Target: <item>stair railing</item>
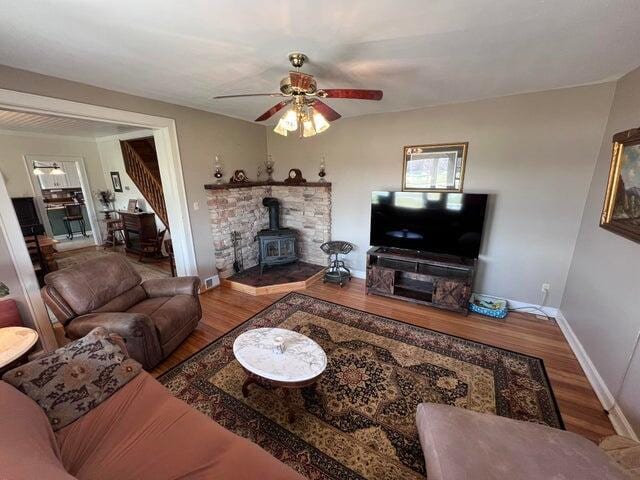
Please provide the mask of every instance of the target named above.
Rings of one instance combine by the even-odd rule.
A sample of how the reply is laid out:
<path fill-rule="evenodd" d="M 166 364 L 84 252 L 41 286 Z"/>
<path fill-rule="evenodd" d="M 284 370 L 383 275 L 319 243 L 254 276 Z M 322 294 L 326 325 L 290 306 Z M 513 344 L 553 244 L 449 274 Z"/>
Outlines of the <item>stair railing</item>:
<path fill-rule="evenodd" d="M 127 141 L 120 141 L 126 172 L 140 191 L 145 199 L 158 216 L 165 226 L 168 228 L 168 219 L 164 195 L 161 183 L 145 164 L 139 154 L 129 145 Z"/>

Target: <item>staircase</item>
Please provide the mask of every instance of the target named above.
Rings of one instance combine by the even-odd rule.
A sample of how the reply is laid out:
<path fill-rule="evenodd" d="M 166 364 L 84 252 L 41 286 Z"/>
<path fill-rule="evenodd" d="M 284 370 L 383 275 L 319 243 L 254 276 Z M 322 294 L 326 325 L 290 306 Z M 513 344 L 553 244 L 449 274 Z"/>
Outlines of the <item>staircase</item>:
<path fill-rule="evenodd" d="M 140 191 L 148 204 L 153 209 L 164 225 L 168 228 L 168 219 L 165 200 L 161 182 L 158 161 L 153 137 L 120 141 L 126 172 Z"/>

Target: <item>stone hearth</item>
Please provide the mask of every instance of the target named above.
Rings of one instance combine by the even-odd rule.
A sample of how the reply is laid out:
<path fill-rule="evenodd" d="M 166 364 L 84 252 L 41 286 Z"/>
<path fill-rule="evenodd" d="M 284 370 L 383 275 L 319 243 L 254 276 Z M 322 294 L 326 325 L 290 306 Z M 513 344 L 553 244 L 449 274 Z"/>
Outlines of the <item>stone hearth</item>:
<path fill-rule="evenodd" d="M 207 185 L 207 202 L 211 220 L 213 241 L 216 257 L 216 267 L 220 276 L 224 278 L 233 274 L 234 251 L 231 234 L 234 230 L 240 233 L 242 254 L 245 270 L 258 264 L 258 246 L 254 238 L 259 230 L 269 227 L 268 210 L 261 204 L 264 197 L 274 197 L 281 202 L 281 227 L 295 229 L 298 234 L 298 245 L 300 260 L 311 264 L 326 265 L 327 260 L 325 255 L 319 248 L 322 243 L 331 240 L 331 183 L 309 183 L 298 185 L 289 185 L 279 182 L 268 183 Z"/>

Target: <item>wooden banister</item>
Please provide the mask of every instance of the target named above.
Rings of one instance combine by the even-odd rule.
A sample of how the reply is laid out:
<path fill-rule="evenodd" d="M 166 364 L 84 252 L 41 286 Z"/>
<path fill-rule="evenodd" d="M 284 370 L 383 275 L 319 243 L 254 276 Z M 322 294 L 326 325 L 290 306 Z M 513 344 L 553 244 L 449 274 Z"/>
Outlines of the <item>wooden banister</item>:
<path fill-rule="evenodd" d="M 145 199 L 158 216 L 165 226 L 168 228 L 168 219 L 164 195 L 161 183 L 146 165 L 138 153 L 129 144 L 126 140 L 120 141 L 126 172 L 140 191 Z"/>

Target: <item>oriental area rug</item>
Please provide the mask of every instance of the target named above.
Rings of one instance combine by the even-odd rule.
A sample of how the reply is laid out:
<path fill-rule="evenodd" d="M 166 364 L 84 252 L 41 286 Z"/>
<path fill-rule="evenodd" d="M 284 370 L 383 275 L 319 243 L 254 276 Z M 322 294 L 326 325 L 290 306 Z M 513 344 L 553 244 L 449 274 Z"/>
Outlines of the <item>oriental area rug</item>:
<path fill-rule="evenodd" d="M 175 395 L 230 430 L 254 442 L 309 479 L 423 479 L 426 471 L 415 423 L 416 406 L 422 402 L 434 402 L 564 428 L 542 361 L 536 358 L 451 336 L 292 292 L 162 376 L 159 380 Z M 243 397 L 242 386 L 247 376 L 234 357 L 232 347 L 236 337 L 247 330 L 262 327 L 277 327 L 293 330 L 314 339 L 326 352 L 329 364 L 315 388 L 292 390 L 286 400 L 281 390 L 252 384 L 248 398 Z M 289 421 L 289 408 L 295 409 L 295 420 Z"/>

